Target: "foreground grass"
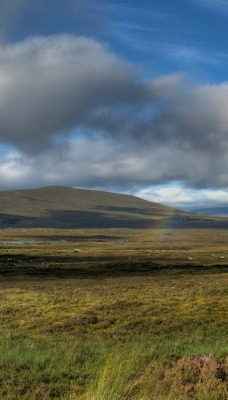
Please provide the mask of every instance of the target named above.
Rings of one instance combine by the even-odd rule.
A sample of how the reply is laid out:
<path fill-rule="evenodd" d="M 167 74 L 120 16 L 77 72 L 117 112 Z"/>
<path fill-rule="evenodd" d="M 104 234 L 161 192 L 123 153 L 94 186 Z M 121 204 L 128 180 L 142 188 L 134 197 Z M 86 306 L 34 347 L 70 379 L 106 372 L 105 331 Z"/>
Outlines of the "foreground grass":
<path fill-rule="evenodd" d="M 0 368 L 1 374 L 1 398 L 8 399 L 92 399 L 102 400 L 109 399 L 117 400 L 124 399 L 227 399 L 226 379 L 227 371 L 225 356 L 218 357 L 199 355 L 204 347 L 196 348 L 196 355 L 189 355 L 185 348 L 186 355 L 179 356 L 184 346 L 174 340 L 174 348 L 171 353 L 166 346 L 164 351 L 157 347 L 156 343 L 149 341 L 147 336 L 128 342 L 113 342 L 109 343 L 99 342 L 94 343 L 70 339 L 67 343 L 56 339 L 51 341 L 18 340 L 12 338 L 5 342 L 2 351 Z"/>
<path fill-rule="evenodd" d="M 220 232 L 213 232 L 218 241 L 212 249 L 212 238 L 204 236 L 204 243 L 200 245 L 198 232 L 195 240 L 193 232 L 182 232 L 183 241 L 177 240 L 176 233 L 168 236 L 162 248 L 160 239 L 151 237 L 150 242 L 147 235 L 139 237 L 131 232 L 132 236 L 111 232 L 109 236 L 128 238 L 129 242 L 79 242 L 82 253 L 74 255 L 75 242 L 22 246 L 5 245 L 0 260 L 1 275 L 0 308 L 0 398 L 6 400 L 39 400 L 43 399 L 82 400 L 194 400 L 209 399 L 222 400 L 227 398 L 227 356 L 228 352 L 227 337 L 227 292 L 227 267 L 225 263 L 227 248 L 222 241 L 224 237 Z M 184 255 L 185 264 L 178 258 L 174 264 L 174 245 L 185 248 L 177 252 Z M 210 260 L 216 258 L 215 265 L 203 266 L 199 261 L 200 257 Z M 185 252 L 198 255 L 189 260 Z M 150 245 L 154 255 L 146 257 Z M 221 265 L 216 265 L 219 260 Z"/>

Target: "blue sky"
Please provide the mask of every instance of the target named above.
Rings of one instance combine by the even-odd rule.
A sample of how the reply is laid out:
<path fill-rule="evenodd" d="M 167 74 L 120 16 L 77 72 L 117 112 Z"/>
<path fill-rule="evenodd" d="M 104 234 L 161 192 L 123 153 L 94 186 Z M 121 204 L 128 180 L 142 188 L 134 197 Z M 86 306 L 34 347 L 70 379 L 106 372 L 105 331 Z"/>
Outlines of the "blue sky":
<path fill-rule="evenodd" d="M 114 49 L 134 62 L 139 62 L 148 68 L 148 74 L 154 76 L 179 71 L 185 71 L 191 74 L 193 78 L 211 82 L 219 82 L 226 80 L 227 68 L 227 38 L 228 32 L 227 15 L 228 5 L 223 8 L 219 6 L 220 2 L 203 2 L 190 0 L 164 1 L 129 1 L 125 3 L 121 2 L 114 8 L 113 17 L 107 37 Z"/>
<path fill-rule="evenodd" d="M 191 74 L 195 79 L 207 82 L 221 82 L 227 79 L 227 66 L 228 4 L 226 0 L 181 0 L 163 1 L 157 0 L 147 1 L 143 0 L 139 1 L 74 1 L 54 0 L 36 1 L 25 2 L 24 13 L 22 5 L 21 10 L 17 10 L 11 25 L 10 20 L 6 36 L 8 41 L 17 42 L 30 36 L 47 35 L 66 33 L 90 36 L 110 45 L 113 51 L 132 62 L 141 65 L 146 73 L 150 76 L 160 75 L 178 71 L 185 71 Z"/>
<path fill-rule="evenodd" d="M 228 100 L 227 68 L 228 64 L 227 38 L 228 34 L 228 2 L 224 0 L 153 0 L 149 1 L 29 0 L 1 0 L 0 9 L 0 189 L 56 184 L 132 193 L 151 200 L 186 208 L 213 205 L 228 204 L 228 118 L 227 114 Z"/>

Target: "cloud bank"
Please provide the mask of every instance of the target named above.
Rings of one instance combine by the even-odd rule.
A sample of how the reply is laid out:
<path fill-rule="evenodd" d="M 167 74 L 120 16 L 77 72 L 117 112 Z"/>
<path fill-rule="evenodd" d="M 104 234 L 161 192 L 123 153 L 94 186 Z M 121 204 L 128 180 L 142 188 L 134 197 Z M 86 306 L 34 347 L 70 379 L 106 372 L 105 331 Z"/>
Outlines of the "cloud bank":
<path fill-rule="evenodd" d="M 106 46 L 91 38 L 61 35 L 59 36 L 37 37 L 13 44 L 1 44 L 0 49 L 0 142 L 3 147 L 0 163 L 0 187 L 31 186 L 34 182 L 38 184 L 65 184 L 73 186 L 107 188 L 121 190 L 126 190 L 175 181 L 183 182 L 187 186 L 195 188 L 228 188 L 228 174 L 224 167 L 228 162 L 228 83 L 217 85 L 198 85 L 182 74 L 174 74 L 147 81 L 140 80 L 140 73 L 135 66 L 118 57 Z"/>

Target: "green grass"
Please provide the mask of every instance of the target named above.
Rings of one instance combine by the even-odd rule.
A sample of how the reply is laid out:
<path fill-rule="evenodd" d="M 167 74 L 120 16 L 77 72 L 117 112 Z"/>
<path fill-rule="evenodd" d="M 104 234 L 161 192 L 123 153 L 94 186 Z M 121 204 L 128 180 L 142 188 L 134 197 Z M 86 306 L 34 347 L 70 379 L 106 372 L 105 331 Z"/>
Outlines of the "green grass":
<path fill-rule="evenodd" d="M 25 245 L 9 244 L 0 246 L 0 400 L 39 400 L 43 399 L 82 400 L 225 400 L 227 396 L 227 356 L 228 352 L 227 337 L 228 330 L 227 273 L 227 231 L 217 230 L 136 230 L 63 230 L 37 229 L 0 230 L 0 240 L 21 239 L 31 239 L 43 242 Z M 57 243 L 49 240 L 63 238 L 67 242 Z M 81 247 L 81 253 L 73 253 L 76 247 Z"/>
<path fill-rule="evenodd" d="M 167 343 L 167 339 L 162 341 L 158 347 L 157 342 L 152 340 L 146 334 L 138 338 L 124 341 L 87 341 L 70 338 L 66 341 L 55 338 L 48 340 L 23 339 L 9 337 L 2 341 L 0 370 L 1 382 L 1 398 L 13 400 L 14 399 L 95 399 L 99 400 L 108 399 L 112 400 L 127 399 L 186 399 L 190 398 L 199 399 L 203 398 L 226 399 L 227 392 L 226 383 L 227 366 L 223 348 L 217 348 L 218 354 L 206 356 L 202 355 L 202 351 L 208 350 L 207 346 L 194 346 L 194 355 L 179 342 L 174 340 L 173 345 L 162 346 Z M 218 355 L 222 349 L 223 355 Z M 200 396 L 204 390 L 204 397 Z M 206 382 L 207 388 L 203 387 Z"/>

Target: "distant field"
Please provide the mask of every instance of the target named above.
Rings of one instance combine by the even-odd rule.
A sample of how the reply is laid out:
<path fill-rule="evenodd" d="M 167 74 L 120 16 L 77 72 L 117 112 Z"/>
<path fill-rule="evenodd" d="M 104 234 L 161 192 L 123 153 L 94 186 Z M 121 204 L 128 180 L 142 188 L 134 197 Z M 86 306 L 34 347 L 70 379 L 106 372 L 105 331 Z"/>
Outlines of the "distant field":
<path fill-rule="evenodd" d="M 1 335 L 0 364 L 0 398 L 7 400 L 75 399 L 92 400 L 153 400 L 227 399 L 227 362 L 228 304 L 227 300 L 228 230 L 156 229 L 147 230 L 133 229 L 18 229 L 0 229 L 0 331 Z"/>

